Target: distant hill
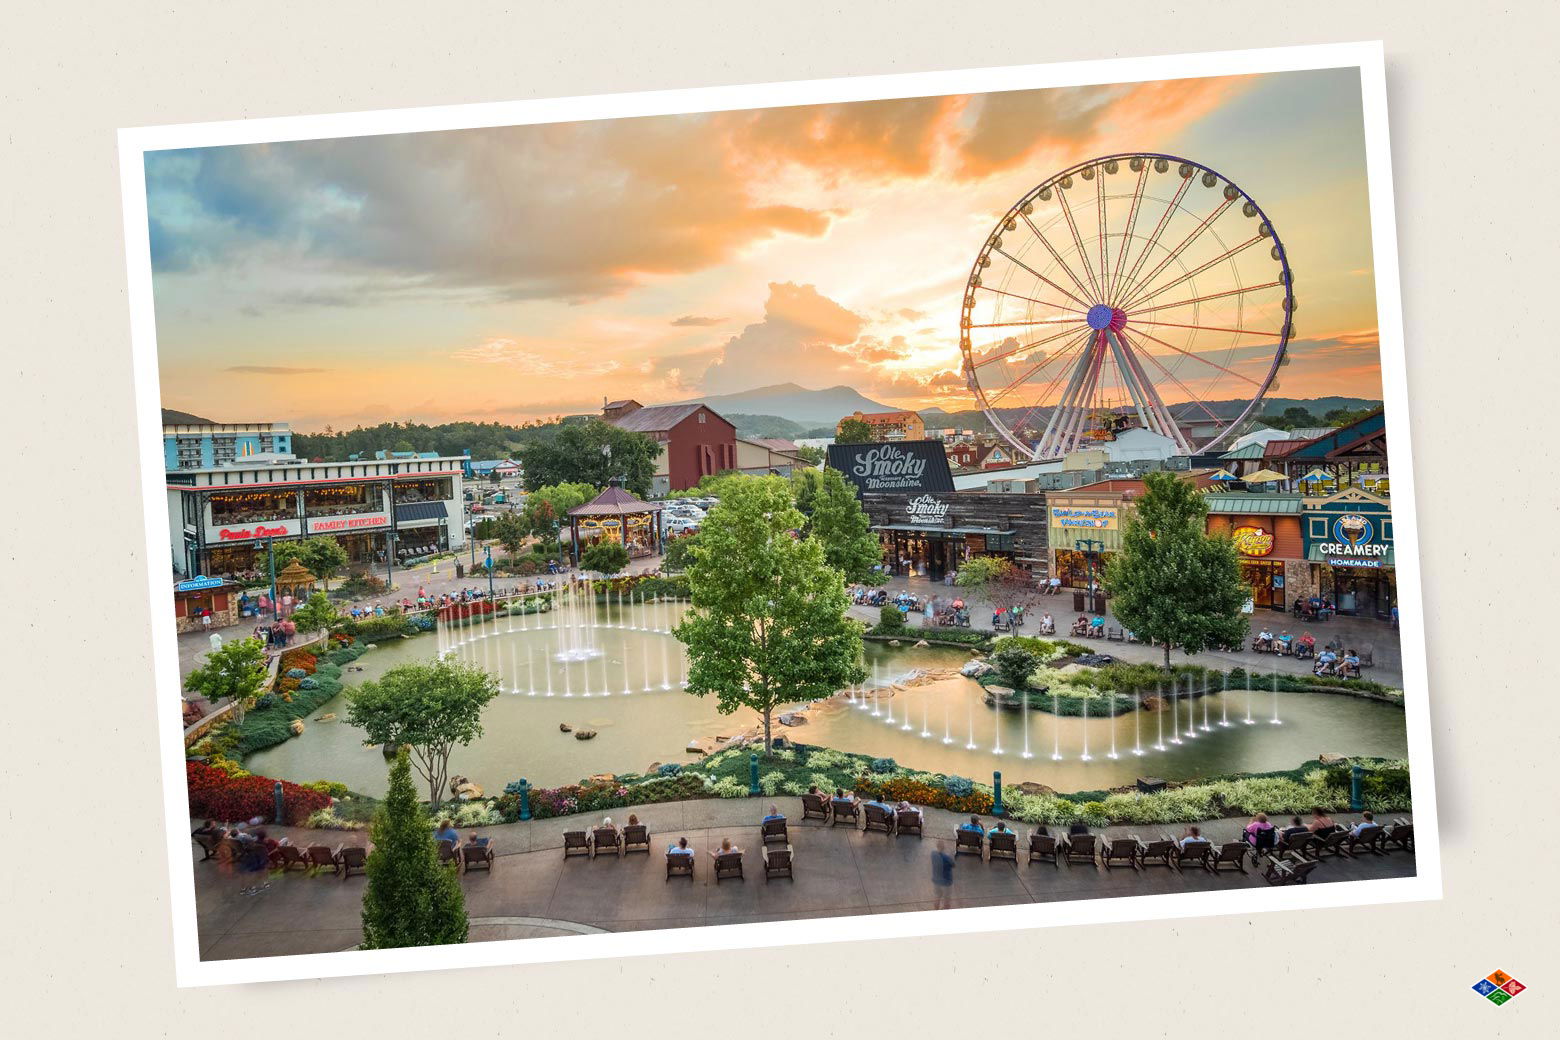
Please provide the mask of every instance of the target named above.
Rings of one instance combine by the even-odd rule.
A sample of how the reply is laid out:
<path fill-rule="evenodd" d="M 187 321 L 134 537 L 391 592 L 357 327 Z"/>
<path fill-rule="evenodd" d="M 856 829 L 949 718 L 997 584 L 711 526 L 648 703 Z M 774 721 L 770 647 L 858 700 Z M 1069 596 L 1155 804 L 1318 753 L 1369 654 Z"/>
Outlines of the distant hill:
<path fill-rule="evenodd" d="M 213 425 L 212 420 L 174 409 L 163 408 L 161 412 L 163 425 Z"/>
<path fill-rule="evenodd" d="M 1303 407 L 1319 420 L 1328 412 L 1338 409 L 1354 411 L 1379 407 L 1382 403 L 1378 400 L 1330 396 L 1312 399 L 1265 397 L 1258 410 L 1259 415 L 1281 414 L 1286 408 Z M 929 428 L 954 428 L 990 431 L 990 424 L 983 412 L 972 410 L 949 413 L 933 407 L 919 412 Z M 1049 416 L 1049 409 L 997 408 L 998 415 L 1009 424 L 1027 417 L 1030 421 L 1043 423 Z M 1207 409 L 1221 419 L 1234 419 L 1249 403 L 1242 399 L 1205 402 Z M 1179 420 L 1205 419 L 1208 414 L 1201 405 L 1186 403 L 1169 404 L 1170 412 Z"/>
<path fill-rule="evenodd" d="M 707 396 L 698 399 L 730 419 L 733 414 L 781 418 L 808 429 L 825 425 L 832 428 L 839 419 L 858 410 L 866 412 L 895 410 L 889 406 L 865 397 L 853 389 L 842 385 L 819 390 L 809 390 L 792 382 L 757 388 L 733 394 Z"/>
<path fill-rule="evenodd" d="M 793 439 L 806 436 L 811 432 L 811 427 L 775 415 L 759 415 L 727 412 L 722 414 L 736 426 L 738 436 L 749 438 L 776 438 Z"/>

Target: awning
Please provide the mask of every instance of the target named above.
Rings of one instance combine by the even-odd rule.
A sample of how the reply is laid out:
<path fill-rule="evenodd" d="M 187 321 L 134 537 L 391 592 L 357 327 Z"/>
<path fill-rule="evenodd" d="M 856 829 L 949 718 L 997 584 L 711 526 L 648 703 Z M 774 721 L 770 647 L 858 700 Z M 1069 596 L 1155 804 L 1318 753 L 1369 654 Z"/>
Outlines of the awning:
<path fill-rule="evenodd" d="M 1359 557 L 1349 558 L 1323 553 L 1319 544 L 1308 546 L 1306 558 L 1308 562 L 1326 563 L 1334 566 L 1355 568 L 1376 569 L 1395 566 L 1395 552 L 1393 547 L 1388 547 L 1385 555 L 1380 557 Z"/>
<path fill-rule="evenodd" d="M 435 501 L 398 504 L 395 508 L 395 517 L 397 524 L 409 522 L 448 519 L 448 515 L 445 501 Z"/>
<path fill-rule="evenodd" d="M 1288 479 L 1286 475 L 1274 471 L 1269 469 L 1261 469 L 1254 473 L 1248 475 L 1243 478 L 1247 483 L 1263 483 L 1283 481 Z"/>
<path fill-rule="evenodd" d="M 979 527 L 968 527 L 936 528 L 904 524 L 875 525 L 872 529 L 883 531 L 901 531 L 928 534 L 957 535 L 977 534 L 992 535 L 1012 535 L 1014 531 Z"/>

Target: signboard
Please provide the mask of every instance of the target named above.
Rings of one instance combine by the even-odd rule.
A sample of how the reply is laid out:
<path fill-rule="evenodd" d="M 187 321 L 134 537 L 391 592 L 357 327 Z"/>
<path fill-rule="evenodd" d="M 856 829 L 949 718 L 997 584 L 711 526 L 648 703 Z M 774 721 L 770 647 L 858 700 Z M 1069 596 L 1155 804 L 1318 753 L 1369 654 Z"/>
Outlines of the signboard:
<path fill-rule="evenodd" d="M 954 487 L 943 444 L 939 441 L 923 440 L 888 443 L 834 444 L 828 447 L 826 464 L 840 472 L 855 485 L 859 493 L 904 493 L 915 494 L 952 492 Z"/>
<path fill-rule="evenodd" d="M 1275 539 L 1274 534 L 1259 526 L 1239 526 L 1232 531 L 1232 541 L 1239 554 L 1249 557 L 1266 557 L 1273 551 Z"/>
<path fill-rule="evenodd" d="M 310 534 L 343 533 L 381 528 L 389 526 L 390 520 L 388 514 L 382 513 L 312 518 L 308 521 Z"/>
<path fill-rule="evenodd" d="M 1099 530 L 1116 530 L 1118 526 L 1118 510 L 1113 507 L 1073 507 L 1053 506 L 1050 511 L 1052 525 L 1064 528 L 1083 528 Z"/>
<path fill-rule="evenodd" d="M 198 574 L 195 578 L 175 584 L 175 590 L 179 592 L 187 592 L 220 587 L 225 584 L 224 579 L 218 578 L 209 578 Z"/>
<path fill-rule="evenodd" d="M 912 523 L 930 525 L 941 525 L 946 518 L 949 511 L 949 504 L 930 495 L 921 495 L 907 503 L 905 511 Z"/>
<path fill-rule="evenodd" d="M 210 530 L 210 541 L 221 542 L 233 542 L 296 536 L 300 533 L 300 522 L 296 520 L 280 520 L 247 525 L 218 527 Z"/>
<path fill-rule="evenodd" d="M 1332 541 L 1321 543 L 1317 548 L 1329 564 L 1336 566 L 1378 568 L 1383 567 L 1391 545 L 1379 539 L 1377 523 L 1360 513 L 1348 513 L 1334 519 L 1331 526 Z"/>

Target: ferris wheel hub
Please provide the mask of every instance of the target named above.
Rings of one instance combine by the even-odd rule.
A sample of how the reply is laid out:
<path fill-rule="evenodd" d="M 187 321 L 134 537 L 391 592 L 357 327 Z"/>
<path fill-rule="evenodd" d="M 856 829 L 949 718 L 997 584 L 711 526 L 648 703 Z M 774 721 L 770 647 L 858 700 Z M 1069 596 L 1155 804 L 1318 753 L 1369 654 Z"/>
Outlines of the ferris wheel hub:
<path fill-rule="evenodd" d="M 1103 331 L 1107 329 L 1118 332 L 1126 325 L 1126 315 L 1120 308 L 1116 308 L 1106 304 L 1096 304 L 1087 312 L 1086 321 L 1091 328 L 1097 331 Z"/>

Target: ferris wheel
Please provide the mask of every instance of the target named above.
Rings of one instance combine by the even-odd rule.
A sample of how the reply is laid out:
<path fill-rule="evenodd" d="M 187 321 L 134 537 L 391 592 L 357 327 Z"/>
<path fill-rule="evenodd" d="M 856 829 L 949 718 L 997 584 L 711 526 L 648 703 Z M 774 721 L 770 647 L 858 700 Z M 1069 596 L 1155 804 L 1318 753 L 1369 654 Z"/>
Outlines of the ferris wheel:
<path fill-rule="evenodd" d="M 1125 429 L 1142 428 L 1170 439 L 1180 455 L 1215 449 L 1241 430 L 1275 382 L 1293 332 L 1294 295 L 1286 250 L 1266 213 L 1241 187 L 1205 165 L 1167 154 L 1127 153 L 1094 158 L 1059 172 L 1027 193 L 1004 215 L 982 245 L 969 277 L 962 304 L 960 341 L 965 381 L 994 428 L 1024 458 L 1046 460 L 1113 439 Z"/>

